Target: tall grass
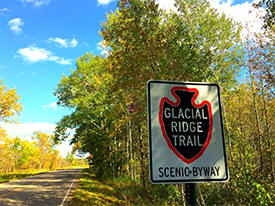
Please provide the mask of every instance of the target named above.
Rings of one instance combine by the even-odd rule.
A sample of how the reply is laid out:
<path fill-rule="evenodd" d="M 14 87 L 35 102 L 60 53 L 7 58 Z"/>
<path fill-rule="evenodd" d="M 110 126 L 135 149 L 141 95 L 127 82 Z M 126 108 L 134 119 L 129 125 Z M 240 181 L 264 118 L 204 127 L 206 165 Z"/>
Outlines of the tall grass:
<path fill-rule="evenodd" d="M 111 205 L 163 205 L 172 205 L 175 201 L 177 194 L 174 192 L 170 198 L 169 196 L 169 190 L 171 194 L 171 189 L 169 185 L 156 185 L 148 184 L 146 188 L 143 188 L 142 184 L 129 178 L 125 177 L 119 177 L 105 180 L 99 179 L 93 174 L 91 169 L 83 169 L 77 188 L 74 192 L 71 202 L 70 206 L 81 206 L 96 205 L 100 206 Z"/>

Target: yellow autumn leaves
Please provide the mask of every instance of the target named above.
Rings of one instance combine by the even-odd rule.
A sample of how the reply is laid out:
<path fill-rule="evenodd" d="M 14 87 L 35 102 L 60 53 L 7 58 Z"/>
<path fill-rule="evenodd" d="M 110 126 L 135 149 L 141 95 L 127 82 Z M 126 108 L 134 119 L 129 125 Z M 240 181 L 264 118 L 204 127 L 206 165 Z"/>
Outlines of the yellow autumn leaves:
<path fill-rule="evenodd" d="M 19 101 L 19 97 L 16 92 L 16 89 L 8 89 L 7 86 L 3 85 L 3 81 L 1 79 L 0 81 L 0 121 L 9 122 L 14 122 L 13 118 L 21 112 L 23 108 L 20 102 L 17 101 Z"/>

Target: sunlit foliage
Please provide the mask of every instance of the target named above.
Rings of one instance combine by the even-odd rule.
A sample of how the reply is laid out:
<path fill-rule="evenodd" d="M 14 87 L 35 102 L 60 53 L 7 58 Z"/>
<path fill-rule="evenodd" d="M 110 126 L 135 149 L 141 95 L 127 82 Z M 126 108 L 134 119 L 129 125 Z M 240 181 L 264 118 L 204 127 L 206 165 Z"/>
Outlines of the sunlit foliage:
<path fill-rule="evenodd" d="M 185 1 L 177 0 L 175 6 L 177 10 L 168 12 L 160 9 L 155 1 L 147 0 L 119 0 L 117 10 L 107 15 L 107 20 L 103 22 L 101 31 L 102 43 L 108 51 L 105 57 L 86 54 L 78 59 L 76 68 L 71 75 L 63 77 L 55 93 L 59 105 L 70 108 L 72 113 L 64 117 L 58 124 L 55 134 L 55 141 L 60 142 L 71 135 L 68 131 L 75 131 L 72 141 L 76 145 L 75 150 L 92 153 L 93 170 L 97 176 L 103 179 L 125 176 L 141 184 L 143 189 L 148 193 L 152 201 L 160 199 L 164 190 L 168 202 L 184 204 L 184 193 L 181 185 L 175 185 L 152 186 L 148 180 L 148 155 L 146 95 L 146 84 L 148 80 L 155 79 L 181 81 L 203 81 L 218 83 L 222 89 L 223 106 L 228 156 L 231 180 L 224 184 L 202 184 L 198 187 L 199 191 L 198 200 L 202 205 L 217 204 L 221 205 L 250 204 L 271 204 L 274 178 L 274 153 L 272 153 L 272 122 L 274 103 L 274 69 L 270 44 L 261 44 L 258 35 L 257 47 L 250 47 L 240 40 L 240 26 L 210 7 L 209 1 L 189 0 Z M 248 80 L 239 85 L 238 73 L 242 69 L 248 76 Z"/>

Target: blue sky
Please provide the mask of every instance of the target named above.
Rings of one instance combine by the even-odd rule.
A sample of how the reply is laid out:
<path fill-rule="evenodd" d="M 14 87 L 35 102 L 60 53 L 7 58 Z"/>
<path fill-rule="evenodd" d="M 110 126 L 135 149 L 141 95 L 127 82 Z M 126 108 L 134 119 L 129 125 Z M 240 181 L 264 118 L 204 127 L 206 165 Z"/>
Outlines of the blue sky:
<path fill-rule="evenodd" d="M 70 68 L 74 68 L 76 59 L 87 52 L 92 52 L 99 55 L 101 51 L 97 49 L 100 36 L 97 32 L 101 29 L 100 23 L 105 20 L 105 14 L 116 7 L 116 2 L 105 5 L 101 5 L 95 0 L 67 1 L 69 0 L 47 1 L 44 5 L 36 6 L 35 1 L 31 2 L 16 0 L 1 0 L 0 9 L 7 8 L 8 10 L 1 14 L 0 19 L 0 77 L 9 88 L 16 88 L 24 108 L 23 112 L 18 121 L 23 122 L 44 122 L 55 123 L 62 117 L 63 113 L 60 109 L 57 111 L 53 103 L 56 102 L 53 92 L 61 78 L 63 74 L 70 74 Z"/>
<path fill-rule="evenodd" d="M 88 52 L 101 55 L 102 51 L 99 47 L 101 38 L 98 32 L 101 27 L 100 23 L 106 20 L 106 14 L 116 9 L 117 1 L 103 0 L 0 0 L 0 77 L 9 88 L 16 88 L 23 106 L 23 111 L 21 116 L 16 120 L 21 124 L 17 125 L 2 125 L 10 136 L 17 136 L 28 139 L 31 135 L 33 131 L 38 130 L 50 133 L 54 130 L 56 123 L 69 111 L 56 107 L 56 99 L 53 94 L 54 90 L 61 79 L 63 74 L 69 75 L 71 70 L 75 68 L 77 58 Z M 229 16 L 241 22 L 245 19 L 255 20 L 247 17 L 248 9 L 251 8 L 251 1 L 242 1 L 244 0 L 231 1 L 211 0 L 211 4 L 220 11 L 224 12 Z M 159 0 L 161 8 L 172 8 L 173 0 Z M 63 153 L 69 150 L 68 144 L 63 145 Z"/>

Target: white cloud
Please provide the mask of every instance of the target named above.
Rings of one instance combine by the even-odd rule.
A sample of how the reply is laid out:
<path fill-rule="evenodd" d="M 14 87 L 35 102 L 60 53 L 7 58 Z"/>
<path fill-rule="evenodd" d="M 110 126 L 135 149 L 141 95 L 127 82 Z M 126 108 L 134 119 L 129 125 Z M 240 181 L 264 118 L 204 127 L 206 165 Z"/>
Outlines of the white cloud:
<path fill-rule="evenodd" d="M 47 105 L 43 105 L 42 108 L 45 109 L 52 109 L 56 111 L 58 109 L 57 104 L 56 102 L 53 102 Z"/>
<path fill-rule="evenodd" d="M 231 18 L 235 21 L 240 23 L 243 27 L 243 30 L 241 34 L 242 39 L 245 39 L 245 37 L 248 33 L 252 33 L 256 32 L 258 33 L 262 32 L 263 21 L 259 18 L 264 15 L 265 10 L 261 8 L 256 10 L 253 6 L 253 2 L 245 1 L 247 2 L 241 3 L 235 3 L 235 5 L 233 0 L 209 0 L 212 7 L 216 9 L 217 9 L 218 12 L 224 12 L 227 17 Z M 174 6 L 175 1 L 173 0 L 157 0 L 161 9 L 165 9 L 169 10 L 171 9 L 175 11 L 176 10 Z M 259 0 L 254 0 L 255 3 Z"/>
<path fill-rule="evenodd" d="M 17 52 L 25 61 L 35 63 L 41 61 L 51 61 L 55 62 L 59 64 L 67 65 L 72 63 L 72 60 L 70 59 L 65 59 L 62 57 L 55 56 L 53 53 L 42 48 L 39 48 L 31 46 L 29 47 L 23 48 L 18 50 Z"/>
<path fill-rule="evenodd" d="M 43 5 L 47 5 L 50 1 L 51 0 L 21 0 L 21 1 L 23 4 L 28 3 L 33 3 L 35 7 L 39 7 Z"/>
<path fill-rule="evenodd" d="M 64 59 L 63 57 L 59 57 L 56 61 L 58 63 L 64 65 L 68 65 L 72 64 L 72 61 L 74 60 L 70 59 Z"/>
<path fill-rule="evenodd" d="M 0 9 L 0 15 L 3 15 L 9 12 L 10 12 L 12 11 L 8 8 L 4 8 Z"/>
<path fill-rule="evenodd" d="M 20 34 L 22 31 L 21 26 L 25 25 L 24 24 L 24 22 L 19 18 L 15 18 L 13 19 L 8 22 L 8 26 L 9 26 L 11 31 L 16 34 Z"/>
<path fill-rule="evenodd" d="M 173 0 L 168 0 L 170 1 L 164 0 L 157 0 L 155 1 L 159 4 L 159 8 L 168 10 L 172 9 L 170 10 L 176 11 L 176 9 L 174 5 L 175 1 Z"/>
<path fill-rule="evenodd" d="M 100 51 L 102 56 L 108 56 L 110 53 L 110 47 L 109 49 L 107 45 L 106 47 L 106 44 L 104 40 L 101 41 L 97 43 L 97 47 L 96 47 L 98 51 Z"/>
<path fill-rule="evenodd" d="M 112 2 L 113 1 L 115 0 L 98 0 L 98 3 L 102 5 L 106 5 Z"/>
<path fill-rule="evenodd" d="M 32 137 L 34 132 L 39 131 L 49 134 L 52 134 L 54 131 L 56 126 L 55 124 L 43 123 L 45 122 L 32 123 L 28 122 L 30 123 L 13 124 L 7 123 L 0 123 L 0 127 L 7 131 L 8 136 L 13 137 L 17 136 L 27 140 L 31 141 L 31 137 Z"/>
<path fill-rule="evenodd" d="M 66 157 L 68 152 L 70 153 L 72 150 L 72 145 L 69 144 L 69 140 L 67 140 L 61 143 L 61 144 L 56 146 L 55 149 L 59 151 L 60 151 L 60 155 L 64 158 Z"/>
<path fill-rule="evenodd" d="M 49 41 L 56 43 L 57 45 L 62 47 L 65 48 L 72 48 L 76 47 L 78 43 L 76 39 L 74 38 L 70 41 L 66 39 L 62 39 L 62 38 L 57 37 L 55 38 L 49 38 Z"/>
<path fill-rule="evenodd" d="M 20 49 L 19 48 L 18 52 L 23 58 L 25 61 L 36 62 L 51 59 L 49 58 L 53 55 L 52 54 L 51 52 L 46 50 L 42 48 L 31 47 L 28 47 Z"/>
<path fill-rule="evenodd" d="M 74 38 L 73 38 L 69 45 L 72 47 L 76 47 L 78 43 L 76 39 Z"/>
<path fill-rule="evenodd" d="M 34 132 L 40 131 L 44 133 L 51 134 L 53 134 L 55 130 L 56 126 L 56 124 L 52 124 L 43 122 L 39 122 L 33 123 L 30 122 L 28 123 L 13 124 L 7 123 L 0 123 L 0 127 L 7 131 L 6 132 L 9 137 L 16 137 L 16 136 L 23 140 L 27 140 L 31 142 L 33 141 L 32 138 Z M 70 153 L 72 149 L 72 146 L 68 144 L 71 137 L 66 141 L 62 142 L 61 144 L 56 146 L 55 148 L 60 151 L 60 154 L 64 159 L 69 151 Z"/>
<path fill-rule="evenodd" d="M 243 27 L 243 29 L 241 35 L 242 39 L 246 39 L 244 38 L 250 33 L 258 33 L 262 32 L 263 20 L 262 22 L 261 18 L 265 13 L 264 9 L 260 8 L 256 10 L 253 6 L 253 2 L 249 2 L 247 1 L 241 4 L 233 4 L 234 1 L 230 0 L 224 1 L 224 2 L 220 0 L 210 0 L 210 2 L 213 8 L 215 8 L 220 12 L 224 12 L 227 17 L 231 18 L 235 21 L 240 23 Z"/>

